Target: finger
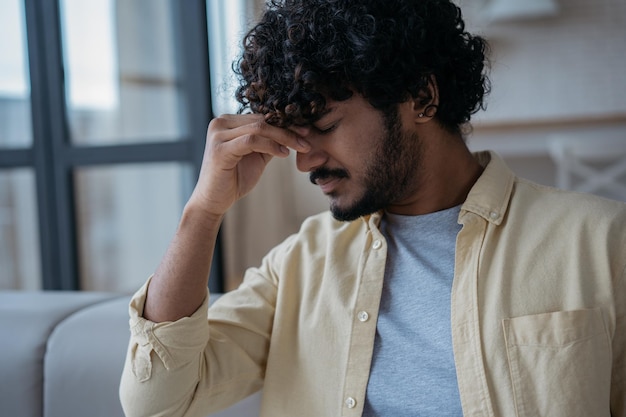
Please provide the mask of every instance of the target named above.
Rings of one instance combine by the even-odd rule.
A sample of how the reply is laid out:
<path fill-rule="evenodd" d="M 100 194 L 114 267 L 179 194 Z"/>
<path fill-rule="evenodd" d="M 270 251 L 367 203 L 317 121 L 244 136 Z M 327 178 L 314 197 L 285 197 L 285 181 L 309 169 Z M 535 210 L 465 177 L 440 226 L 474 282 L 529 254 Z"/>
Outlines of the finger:
<path fill-rule="evenodd" d="M 239 159 L 252 153 L 266 154 L 269 155 L 283 158 L 289 156 L 289 149 L 284 145 L 271 138 L 253 134 L 244 134 L 246 135 L 239 136 L 231 140 L 219 143 L 219 148 L 226 153 L 234 156 Z"/>
<path fill-rule="evenodd" d="M 214 120 L 220 121 L 223 125 L 224 128 L 232 129 L 243 125 L 250 124 L 255 122 L 264 121 L 264 116 L 260 114 L 254 114 L 250 113 L 248 114 L 224 114 L 217 117 Z"/>
<path fill-rule="evenodd" d="M 298 152 L 307 152 L 310 150 L 310 146 L 306 140 L 296 133 L 287 129 L 273 126 L 263 121 L 257 121 L 252 123 L 231 129 L 231 132 L 239 136 L 250 135 L 267 138 L 273 140 L 283 146 L 293 149 Z"/>
<path fill-rule="evenodd" d="M 264 121 L 263 116 L 256 114 L 248 114 L 244 115 L 223 115 L 211 122 L 220 133 L 218 140 L 223 141 L 227 141 L 232 140 L 240 136 L 251 135 L 258 135 L 272 139 L 282 145 L 300 152 L 309 152 L 310 146 L 302 137 L 293 131 L 268 124 Z"/>

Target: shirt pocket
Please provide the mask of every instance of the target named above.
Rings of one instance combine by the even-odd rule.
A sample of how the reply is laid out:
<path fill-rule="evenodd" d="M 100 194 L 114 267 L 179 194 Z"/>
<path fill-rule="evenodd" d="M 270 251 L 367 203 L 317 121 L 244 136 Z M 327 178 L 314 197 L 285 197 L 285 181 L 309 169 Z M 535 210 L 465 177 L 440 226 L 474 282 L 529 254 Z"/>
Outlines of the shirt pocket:
<path fill-rule="evenodd" d="M 505 319 L 503 325 L 506 342 L 508 359 L 517 412 L 517 417 L 595 417 L 610 416 L 611 349 L 608 335 L 600 309 L 564 311 Z"/>

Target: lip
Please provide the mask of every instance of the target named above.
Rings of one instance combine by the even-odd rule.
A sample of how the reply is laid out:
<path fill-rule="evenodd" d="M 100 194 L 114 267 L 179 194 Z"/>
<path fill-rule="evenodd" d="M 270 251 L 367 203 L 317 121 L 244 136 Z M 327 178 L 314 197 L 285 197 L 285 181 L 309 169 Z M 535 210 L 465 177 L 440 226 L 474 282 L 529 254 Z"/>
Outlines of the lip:
<path fill-rule="evenodd" d="M 339 182 L 341 182 L 343 178 L 338 178 L 334 177 L 336 178 L 321 179 L 317 179 L 316 183 L 320 188 L 324 194 L 328 194 L 332 193 L 334 189 L 335 189 Z"/>

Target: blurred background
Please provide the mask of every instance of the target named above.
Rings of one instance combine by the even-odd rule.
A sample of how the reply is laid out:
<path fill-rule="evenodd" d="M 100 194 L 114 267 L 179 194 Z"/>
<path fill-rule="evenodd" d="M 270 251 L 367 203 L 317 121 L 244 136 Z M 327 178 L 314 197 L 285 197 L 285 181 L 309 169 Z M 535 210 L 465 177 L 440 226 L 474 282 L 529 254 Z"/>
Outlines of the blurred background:
<path fill-rule="evenodd" d="M 263 0 L 0 0 L 0 289 L 32 290 L 37 289 L 92 290 L 126 293 L 136 290 L 155 269 L 175 230 L 182 208 L 194 185 L 202 154 L 206 128 L 213 115 L 237 111 L 233 96 L 235 81 L 231 68 L 243 33 L 263 8 Z M 626 2 L 622 0 L 459 0 L 469 31 L 485 36 L 492 46 L 492 90 L 486 111 L 476 115 L 468 142 L 472 150 L 495 149 L 518 174 L 538 182 L 626 201 Z M 230 211 L 224 223 L 210 284 L 216 292 L 237 286 L 246 267 L 257 265 L 268 250 L 297 229 L 305 217 L 327 209 L 327 199 L 296 169 L 293 158 L 272 162 L 258 187 Z"/>

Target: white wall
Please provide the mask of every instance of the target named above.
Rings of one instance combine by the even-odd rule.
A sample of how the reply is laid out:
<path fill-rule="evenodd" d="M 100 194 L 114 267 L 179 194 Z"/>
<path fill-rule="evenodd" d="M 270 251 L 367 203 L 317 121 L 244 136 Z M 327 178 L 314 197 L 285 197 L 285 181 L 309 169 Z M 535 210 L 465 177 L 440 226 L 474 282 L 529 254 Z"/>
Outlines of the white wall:
<path fill-rule="evenodd" d="M 470 138 L 469 145 L 474 149 L 494 149 L 501 153 L 518 174 L 546 184 L 554 184 L 555 166 L 548 154 L 549 140 L 556 136 L 595 142 L 601 146 L 603 140 L 622 138 L 626 150 L 626 3 L 622 0 L 556 0 L 560 11 L 554 16 L 530 20 L 494 23 L 486 21 L 484 12 L 489 5 L 489 1 L 461 0 L 460 4 L 464 11 L 469 29 L 487 37 L 492 47 L 492 92 L 489 98 L 487 111 L 476 116 L 474 133 Z"/>
<path fill-rule="evenodd" d="M 560 10 L 556 16 L 541 19 L 494 23 L 487 23 L 482 15 L 488 2 L 461 0 L 461 4 L 468 20 L 470 30 L 483 34 L 489 39 L 493 49 L 493 78 L 494 89 L 491 95 L 489 110 L 479 119 L 487 122 L 518 121 L 531 121 L 577 117 L 585 118 L 610 114 L 626 114 L 626 3 L 622 0 L 557 0 Z"/>

